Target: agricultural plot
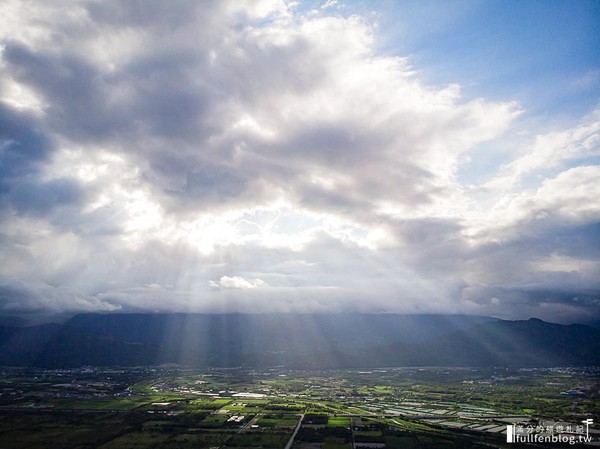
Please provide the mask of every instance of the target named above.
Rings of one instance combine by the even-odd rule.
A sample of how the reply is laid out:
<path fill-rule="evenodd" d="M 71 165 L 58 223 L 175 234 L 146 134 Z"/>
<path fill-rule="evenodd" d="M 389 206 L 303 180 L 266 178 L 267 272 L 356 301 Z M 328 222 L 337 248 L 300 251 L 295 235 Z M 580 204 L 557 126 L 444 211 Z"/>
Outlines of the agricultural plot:
<path fill-rule="evenodd" d="M 294 428 L 298 424 L 299 418 L 298 416 L 292 415 L 279 414 L 275 415 L 271 414 L 267 414 L 262 416 L 258 419 L 257 424 L 259 427 L 268 428 Z"/>
<path fill-rule="evenodd" d="M 341 417 L 336 416 L 332 417 L 329 417 L 327 424 L 328 427 L 340 427 L 349 428 L 351 423 L 351 421 L 349 417 Z"/>

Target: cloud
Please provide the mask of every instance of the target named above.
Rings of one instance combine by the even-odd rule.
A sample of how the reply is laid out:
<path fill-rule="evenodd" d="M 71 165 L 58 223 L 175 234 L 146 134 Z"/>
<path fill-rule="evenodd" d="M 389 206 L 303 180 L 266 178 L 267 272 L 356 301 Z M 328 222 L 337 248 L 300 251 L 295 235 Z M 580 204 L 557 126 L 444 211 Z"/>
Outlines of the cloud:
<path fill-rule="evenodd" d="M 0 310 L 5 313 L 28 312 L 62 313 L 67 312 L 103 312 L 120 310 L 120 306 L 92 297 L 86 297 L 77 292 L 67 288 L 54 287 L 44 283 L 19 280 L 3 280 L 0 284 Z"/>
<path fill-rule="evenodd" d="M 227 276 L 222 276 L 218 282 L 210 281 L 209 284 L 212 287 L 219 288 L 242 289 L 252 289 L 258 287 L 262 287 L 268 285 L 260 279 L 256 279 L 249 281 L 240 276 L 235 276 L 231 277 Z"/>
<path fill-rule="evenodd" d="M 4 194 L 10 190 L 11 185 L 24 177 L 31 176 L 39 173 L 42 163 L 46 161 L 52 151 L 52 145 L 50 139 L 39 129 L 40 123 L 35 116 L 0 102 L 0 121 L 3 125 L 0 129 L 0 141 L 1 149 L 0 156 L 2 164 L 0 166 L 0 193 Z"/>
<path fill-rule="evenodd" d="M 510 238 L 516 233 L 534 238 L 537 234 L 561 227 L 566 223 L 575 226 L 598 223 L 600 219 L 600 206 L 596 200 L 599 191 L 598 182 L 600 178 L 600 165 L 587 165 L 570 168 L 559 173 L 556 177 L 544 179 L 536 190 L 532 192 L 524 191 L 518 194 L 505 194 L 498 200 L 489 216 L 485 231 L 489 237 L 496 239 Z"/>
<path fill-rule="evenodd" d="M 527 181 L 527 177 L 541 174 L 545 175 L 577 165 L 588 163 L 600 157 L 600 110 L 595 110 L 583 119 L 583 123 L 568 129 L 537 135 L 532 147 L 527 149 L 525 153 L 505 166 L 502 175 L 489 181 L 487 186 L 506 190 L 512 188 L 516 183 Z"/>
<path fill-rule="evenodd" d="M 465 96 L 457 79 L 440 86 L 425 85 L 411 55 L 397 56 L 378 52 L 377 24 L 364 15 L 344 13 L 343 3 L 330 2 L 311 12 L 284 2 L 123 3 L 90 1 L 74 5 L 5 1 L 0 8 L 9 25 L 0 32 L 0 250 L 8 261 L 0 267 L 0 280 L 20 279 L 11 308 L 82 310 L 118 307 L 130 310 L 229 311 L 279 310 L 506 313 L 518 318 L 547 303 L 553 317 L 565 303 L 570 313 L 596 313 L 598 259 L 592 236 L 598 222 L 598 111 L 591 112 L 576 125 L 524 132 L 519 99 L 489 100 Z M 483 175 L 478 186 L 462 184 L 459 173 L 481 157 L 502 160 L 513 159 Z M 492 154 L 481 155 L 488 143 Z"/>
<path fill-rule="evenodd" d="M 82 203 L 84 194 L 79 185 L 71 180 L 62 178 L 46 182 L 21 182 L 13 186 L 8 196 L 11 204 L 17 213 L 27 213 L 35 215 L 45 215 L 58 207 L 65 205 Z"/>

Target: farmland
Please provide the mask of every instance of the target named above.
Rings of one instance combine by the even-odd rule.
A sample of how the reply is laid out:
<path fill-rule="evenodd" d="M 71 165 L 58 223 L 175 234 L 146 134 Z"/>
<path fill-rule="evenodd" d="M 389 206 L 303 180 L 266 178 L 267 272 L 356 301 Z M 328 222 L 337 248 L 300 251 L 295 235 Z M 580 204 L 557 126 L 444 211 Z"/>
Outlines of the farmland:
<path fill-rule="evenodd" d="M 155 448 L 290 449 L 327 449 L 372 447 L 389 448 L 464 448 L 507 447 L 506 427 L 512 424 L 523 432 L 542 430 L 583 434 L 582 419 L 600 421 L 599 370 L 590 368 L 499 369 L 451 368 L 395 368 L 372 370 L 296 371 L 277 368 L 264 370 L 230 369 L 193 370 L 175 366 L 127 368 L 84 368 L 68 370 L 4 369 L 0 372 L 0 447 L 22 448 L 109 449 Z"/>

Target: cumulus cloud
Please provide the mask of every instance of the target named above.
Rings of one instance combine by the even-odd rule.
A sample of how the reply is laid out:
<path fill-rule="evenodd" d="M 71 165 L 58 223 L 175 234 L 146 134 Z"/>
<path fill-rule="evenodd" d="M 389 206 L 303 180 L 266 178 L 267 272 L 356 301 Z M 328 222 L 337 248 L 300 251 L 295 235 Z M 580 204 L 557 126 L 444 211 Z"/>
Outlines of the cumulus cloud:
<path fill-rule="evenodd" d="M 0 248 L 7 261 L 0 268 L 0 279 L 21 279 L 20 292 L 32 287 L 37 293 L 3 295 L 10 309 L 108 310 L 121 306 L 126 310 L 241 311 L 277 310 L 506 313 L 516 318 L 536 311 L 554 317 L 562 307 L 596 315 L 598 256 L 592 237 L 598 222 L 598 111 L 584 117 L 579 125 L 520 139 L 518 155 L 474 188 L 462 185 L 459 174 L 485 142 L 515 142 L 522 110 L 517 99 L 498 101 L 465 97 L 455 79 L 443 87 L 423 84 L 409 56 L 382 54 L 376 50 L 377 25 L 361 15 L 344 15 L 336 1 L 309 12 L 280 1 L 242 2 L 101 2 L 92 0 L 75 4 L 5 1 L 0 7 L 7 26 L 0 30 Z M 561 290 L 565 295 L 541 294 Z"/>
<path fill-rule="evenodd" d="M 260 279 L 256 279 L 249 281 L 240 276 L 235 276 L 231 277 L 227 276 L 223 276 L 216 282 L 211 280 L 208 284 L 212 287 L 219 288 L 244 289 L 249 289 L 253 288 L 260 287 L 267 285 L 265 282 Z"/>

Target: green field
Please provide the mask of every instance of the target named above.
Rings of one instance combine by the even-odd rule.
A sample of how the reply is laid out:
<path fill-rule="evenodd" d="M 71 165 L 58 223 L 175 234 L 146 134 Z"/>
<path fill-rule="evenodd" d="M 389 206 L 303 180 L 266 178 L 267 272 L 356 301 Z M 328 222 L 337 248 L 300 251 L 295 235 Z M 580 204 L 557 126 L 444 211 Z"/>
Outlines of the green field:
<path fill-rule="evenodd" d="M 350 427 L 350 418 L 346 417 L 330 417 L 327 422 L 327 426 L 330 427 Z"/>
<path fill-rule="evenodd" d="M 278 415 L 266 414 L 268 415 L 261 416 L 257 423 L 257 424 L 262 427 L 287 428 L 296 426 L 299 420 L 298 416 L 290 415 L 284 415 L 280 414 Z"/>
<path fill-rule="evenodd" d="M 260 374 L 243 370 L 213 370 L 205 372 L 172 367 L 129 370 L 68 370 L 56 371 L 5 369 L 0 376 L 0 448 L 23 449 L 212 449 L 283 449 L 303 415 L 302 424 L 294 440 L 293 449 L 328 449 L 351 448 L 352 442 L 385 444 L 386 449 L 482 449 L 489 446 L 510 449 L 501 431 L 508 421 L 534 426 L 549 419 L 577 424 L 585 417 L 600 422 L 599 369 L 541 369 L 535 370 L 418 368 L 389 369 L 373 373 L 351 371 L 310 372 L 274 371 Z M 584 393 L 577 397 L 561 395 L 564 389 L 579 389 Z M 502 420 L 503 415 L 510 416 L 512 421 Z"/>

